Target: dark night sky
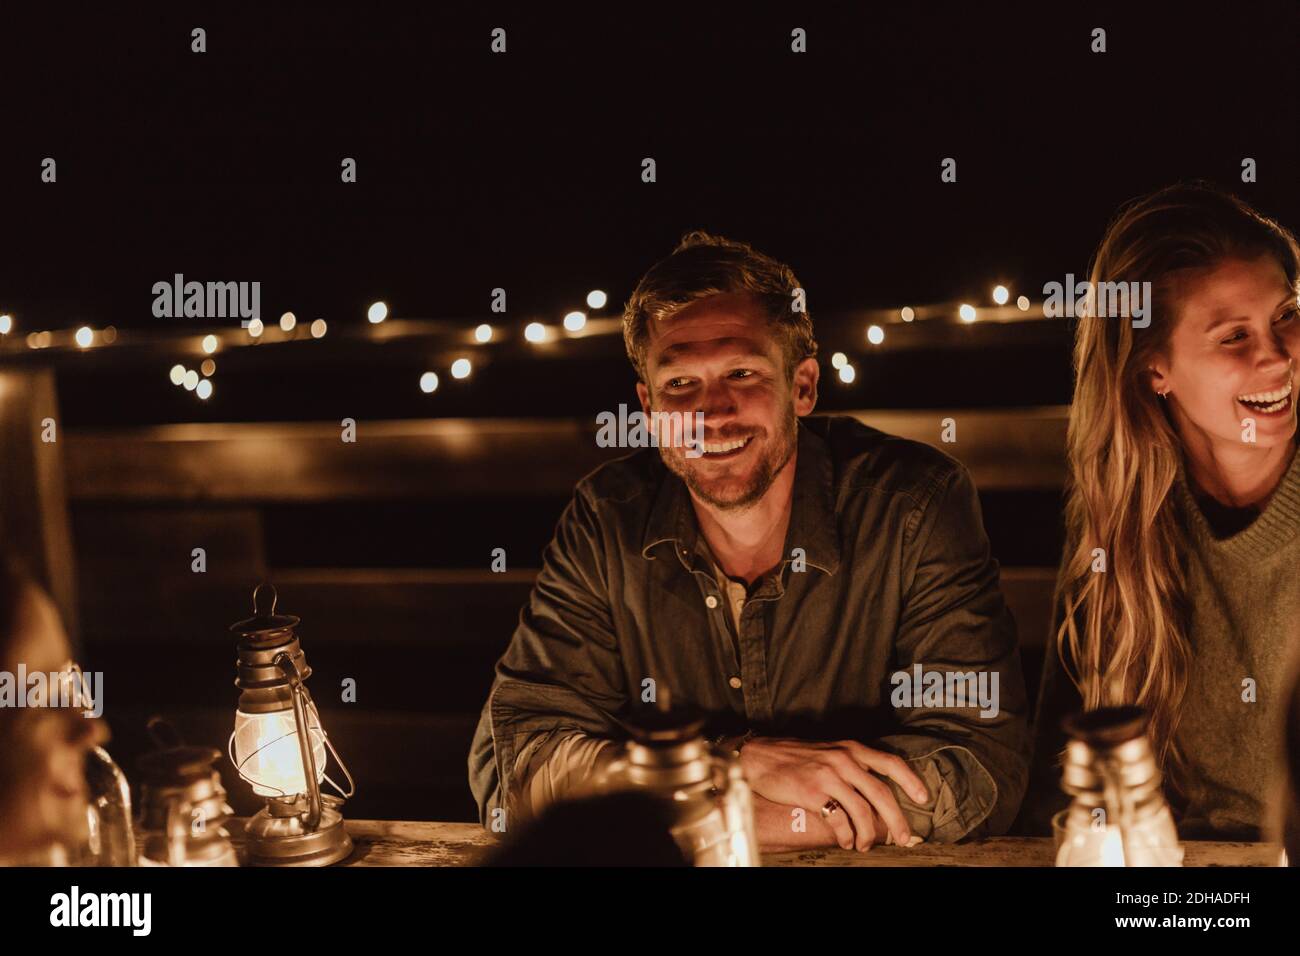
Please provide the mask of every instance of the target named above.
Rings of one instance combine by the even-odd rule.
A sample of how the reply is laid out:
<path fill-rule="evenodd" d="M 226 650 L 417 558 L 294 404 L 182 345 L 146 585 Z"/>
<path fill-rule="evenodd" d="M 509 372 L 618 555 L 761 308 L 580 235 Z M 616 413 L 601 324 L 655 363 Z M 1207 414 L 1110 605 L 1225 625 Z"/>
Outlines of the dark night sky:
<path fill-rule="evenodd" d="M 794 265 L 818 314 L 981 295 L 996 278 L 1027 292 L 1083 268 L 1108 218 L 1122 200 L 1178 179 L 1204 177 L 1233 188 L 1294 229 L 1300 223 L 1295 4 L 1232 4 L 1204 17 L 1186 5 L 1135 13 L 1125 5 L 914 12 L 862 4 L 821 7 L 735 4 L 564 11 L 553 6 L 449 12 L 442 7 L 386 13 L 302 3 L 276 5 L 274 15 L 200 8 L 28 17 L 0 13 L 3 137 L 0 153 L 0 308 L 23 318 L 23 329 L 183 322 L 151 317 L 152 283 L 171 277 L 262 281 L 264 311 L 362 325 L 365 304 L 382 296 L 400 317 L 484 317 L 491 287 L 506 287 L 514 322 L 533 312 L 557 317 L 595 285 L 621 303 L 638 276 L 688 228 L 702 226 L 750 241 Z M 808 29 L 809 54 L 789 53 L 791 27 Z M 508 54 L 488 52 L 490 28 L 508 29 Z M 1259 183 L 1239 184 L 1241 157 L 1259 161 Z M 341 157 L 358 159 L 358 184 L 339 183 Z M 1109 53 L 1088 52 L 1092 27 L 1107 28 Z M 209 53 L 191 54 L 189 30 L 206 27 Z M 58 184 L 39 182 L 40 160 L 58 159 Z M 942 157 L 958 159 L 958 184 L 940 183 Z M 642 157 L 658 160 L 658 183 L 640 182 Z"/>

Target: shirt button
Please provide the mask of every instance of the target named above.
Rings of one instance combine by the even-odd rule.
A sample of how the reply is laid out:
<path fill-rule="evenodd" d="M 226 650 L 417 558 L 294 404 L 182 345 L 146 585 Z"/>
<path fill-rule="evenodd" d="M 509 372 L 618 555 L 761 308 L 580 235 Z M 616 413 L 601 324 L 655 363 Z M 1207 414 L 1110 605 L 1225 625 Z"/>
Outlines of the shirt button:
<path fill-rule="evenodd" d="M 710 594 L 706 598 L 705 603 L 708 608 L 713 609 L 717 607 L 719 602 L 715 596 Z"/>
<path fill-rule="evenodd" d="M 729 679 L 729 685 L 734 689 L 740 689 L 742 685 L 742 680 L 738 677 L 733 677 Z"/>

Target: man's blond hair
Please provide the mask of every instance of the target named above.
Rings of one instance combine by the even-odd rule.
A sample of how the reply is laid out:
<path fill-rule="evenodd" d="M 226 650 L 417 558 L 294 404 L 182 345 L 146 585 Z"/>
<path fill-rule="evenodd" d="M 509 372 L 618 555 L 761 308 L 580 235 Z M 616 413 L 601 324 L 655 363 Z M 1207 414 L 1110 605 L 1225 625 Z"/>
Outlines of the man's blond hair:
<path fill-rule="evenodd" d="M 641 279 L 623 310 L 623 333 L 627 353 L 640 381 L 647 382 L 646 359 L 649 342 L 649 322 L 668 318 L 694 302 L 719 294 L 747 293 L 757 297 L 771 324 L 780 337 L 788 377 L 801 360 L 818 354 L 811 317 L 803 302 L 804 296 L 794 294 L 803 288 L 790 267 L 760 252 L 748 244 L 695 229 L 684 235 L 670 256 L 655 264 Z"/>

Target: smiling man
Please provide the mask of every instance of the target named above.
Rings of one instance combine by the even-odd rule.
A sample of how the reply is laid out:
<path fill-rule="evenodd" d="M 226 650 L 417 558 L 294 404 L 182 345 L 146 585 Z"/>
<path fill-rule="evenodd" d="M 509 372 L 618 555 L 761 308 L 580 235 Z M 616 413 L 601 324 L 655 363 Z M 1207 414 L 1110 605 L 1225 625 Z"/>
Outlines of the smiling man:
<path fill-rule="evenodd" d="M 608 463 L 582 479 L 563 515 L 482 713 L 469 759 L 470 783 L 485 825 L 504 814 L 509 827 L 553 801 L 582 793 L 642 706 L 645 689 L 706 714 L 711 738 L 737 751 L 754 794 L 758 837 L 764 848 L 946 841 L 1006 831 L 1018 809 L 1028 773 L 1025 703 L 1014 625 L 1001 595 L 973 484 L 962 465 L 929 446 L 887 435 L 847 417 L 812 417 L 820 378 L 812 322 L 793 271 L 747 245 L 695 231 L 643 277 L 624 310 L 624 337 L 644 413 L 704 414 L 703 455 L 668 441 Z M 890 704 L 891 674 L 917 665 L 935 672 L 997 674 L 1002 698 L 992 715 L 973 700 L 894 709 Z"/>

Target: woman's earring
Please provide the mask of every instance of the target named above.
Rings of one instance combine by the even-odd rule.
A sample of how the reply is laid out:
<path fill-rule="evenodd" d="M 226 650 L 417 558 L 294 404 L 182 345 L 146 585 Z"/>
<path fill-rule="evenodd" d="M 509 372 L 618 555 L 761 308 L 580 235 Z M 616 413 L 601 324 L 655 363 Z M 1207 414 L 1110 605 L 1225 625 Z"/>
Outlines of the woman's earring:
<path fill-rule="evenodd" d="M 1168 392 L 1167 388 L 1166 390 L 1156 392 L 1161 400 L 1166 399 Z"/>

